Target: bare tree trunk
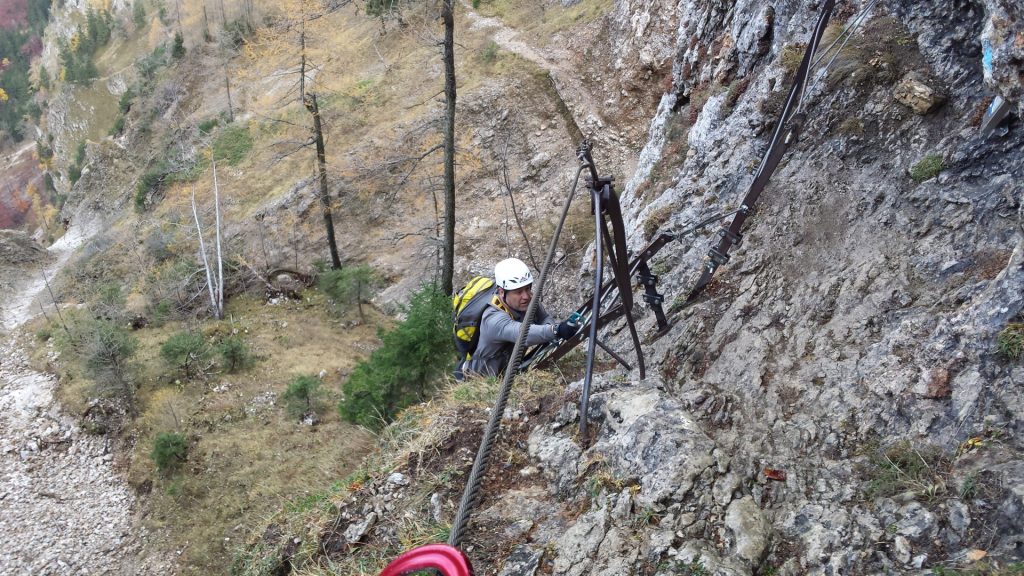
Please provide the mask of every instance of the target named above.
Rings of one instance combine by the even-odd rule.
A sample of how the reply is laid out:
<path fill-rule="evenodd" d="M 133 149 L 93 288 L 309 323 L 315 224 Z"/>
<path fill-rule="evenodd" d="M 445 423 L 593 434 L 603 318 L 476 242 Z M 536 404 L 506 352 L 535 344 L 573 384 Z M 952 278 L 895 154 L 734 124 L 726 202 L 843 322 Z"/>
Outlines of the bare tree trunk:
<path fill-rule="evenodd" d="M 363 291 L 364 287 L 361 278 L 357 277 L 356 280 L 356 292 L 357 306 L 361 325 L 366 323 L 364 312 L 362 307 Z"/>
<path fill-rule="evenodd" d="M 301 23 L 300 38 L 300 48 L 299 91 L 299 101 L 305 104 L 306 93 L 305 88 L 306 62 L 305 29 L 305 7 L 303 2 L 302 7 L 303 11 L 301 15 L 302 19 Z"/>
<path fill-rule="evenodd" d="M 227 63 L 227 59 L 225 55 L 224 68 L 224 76 L 227 96 L 228 110 L 229 113 L 228 122 L 232 123 L 234 119 L 233 114 L 233 109 L 231 93 L 230 88 L 230 82 Z"/>
<path fill-rule="evenodd" d="M 37 304 L 39 307 L 47 323 L 48 324 L 52 322 L 52 321 L 47 314 L 40 300 L 36 300 Z"/>
<path fill-rule="evenodd" d="M 309 93 L 305 100 L 305 105 L 313 117 L 314 136 L 316 144 L 320 194 L 320 199 L 323 216 L 332 263 L 332 268 L 336 270 L 342 268 L 337 248 L 328 187 L 325 148 L 322 127 L 321 118 L 315 93 Z"/>
<path fill-rule="evenodd" d="M 210 42 L 212 37 L 210 33 L 208 16 L 207 9 L 206 5 L 204 3 L 203 8 L 203 12 L 204 32 L 203 34 L 204 42 Z"/>
<path fill-rule="evenodd" d="M 219 186 L 217 176 L 216 161 L 214 157 L 212 163 L 214 186 L 214 190 L 216 237 L 215 235 L 217 264 L 218 268 L 217 275 L 217 299 L 216 316 L 218 320 L 224 319 L 224 287 L 223 264 L 221 241 L 221 222 L 219 204 Z"/>
<path fill-rule="evenodd" d="M 455 133 L 456 82 L 454 62 L 454 29 L 453 0 L 443 0 L 442 15 L 445 29 L 444 50 L 445 82 L 445 94 L 446 108 L 444 130 L 444 191 L 445 225 L 440 289 L 446 294 L 453 293 L 455 209 Z"/>
<path fill-rule="evenodd" d="M 265 242 L 264 229 L 264 225 L 265 213 L 261 212 L 255 217 L 259 225 L 259 232 L 262 250 L 264 258 L 266 271 L 270 271 L 269 260 Z"/>
<path fill-rule="evenodd" d="M 193 183 L 192 188 L 191 204 L 197 230 L 199 240 L 201 257 L 206 276 L 208 291 L 210 297 L 211 305 L 216 315 L 217 309 L 217 304 L 215 296 L 214 283 L 202 233 L 195 197 L 195 186 Z"/>
<path fill-rule="evenodd" d="M 51 287 L 46 276 L 45 270 L 41 268 L 40 270 L 46 286 L 65 332 L 68 334 L 70 334 L 69 330 L 64 320 L 58 304 L 57 303 Z"/>

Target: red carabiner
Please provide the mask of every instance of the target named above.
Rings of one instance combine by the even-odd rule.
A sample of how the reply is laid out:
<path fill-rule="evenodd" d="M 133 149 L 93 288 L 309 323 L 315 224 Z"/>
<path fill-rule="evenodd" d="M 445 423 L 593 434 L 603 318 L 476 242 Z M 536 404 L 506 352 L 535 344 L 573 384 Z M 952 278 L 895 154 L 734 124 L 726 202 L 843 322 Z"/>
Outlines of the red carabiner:
<path fill-rule="evenodd" d="M 380 576 L 402 576 L 418 570 L 431 569 L 439 570 L 443 576 L 473 576 L 472 567 L 468 559 L 461 550 L 444 544 L 431 544 L 414 549 L 404 553 L 394 560 L 382 571 Z"/>

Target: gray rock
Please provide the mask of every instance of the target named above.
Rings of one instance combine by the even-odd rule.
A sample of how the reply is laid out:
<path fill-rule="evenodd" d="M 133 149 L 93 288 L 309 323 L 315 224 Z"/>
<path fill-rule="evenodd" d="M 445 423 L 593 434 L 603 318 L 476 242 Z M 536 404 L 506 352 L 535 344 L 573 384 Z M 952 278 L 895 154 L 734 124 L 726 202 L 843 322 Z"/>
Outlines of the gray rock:
<path fill-rule="evenodd" d="M 638 478 L 641 488 L 634 500 L 641 506 L 649 506 L 666 499 L 682 500 L 692 487 L 698 475 L 714 464 L 711 452 L 715 446 L 678 402 L 672 398 L 649 377 L 647 382 L 631 387 L 617 389 L 595 395 L 601 397 L 604 425 L 601 435 L 589 453 L 601 456 L 617 478 Z"/>
<path fill-rule="evenodd" d="M 352 523 L 345 529 L 343 534 L 346 541 L 350 544 L 358 543 L 366 535 L 376 522 L 378 518 L 377 512 L 371 512 L 360 520 Z"/>
<path fill-rule="evenodd" d="M 913 539 L 931 535 L 935 526 L 935 515 L 918 502 L 910 502 L 899 509 L 897 513 L 899 519 L 896 524 L 897 533 Z"/>
<path fill-rule="evenodd" d="M 946 502 L 948 509 L 948 520 L 950 527 L 956 534 L 961 536 L 965 534 L 971 523 L 971 517 L 969 507 L 963 502 L 957 499 L 952 499 Z"/>
<path fill-rule="evenodd" d="M 894 536 L 894 550 L 897 560 L 904 564 L 909 564 L 911 561 L 911 549 L 910 544 L 907 538 L 901 535 Z"/>
<path fill-rule="evenodd" d="M 554 487 L 559 494 L 568 494 L 575 483 L 577 476 L 578 460 L 583 451 L 568 437 L 557 435 L 551 435 L 551 430 L 546 427 L 538 427 L 528 437 L 528 453 L 538 461 L 546 477 L 554 481 Z"/>
<path fill-rule="evenodd" d="M 581 576 L 588 573 L 593 563 L 593 557 L 605 536 L 608 518 L 605 510 L 595 510 L 582 515 L 564 534 L 555 544 L 553 567 L 553 575 L 558 576 Z"/>
<path fill-rule="evenodd" d="M 534 549 L 526 545 L 515 546 L 499 572 L 499 576 L 533 576 L 536 574 L 543 551 Z"/>
<path fill-rule="evenodd" d="M 766 553 L 769 541 L 771 526 L 760 509 L 749 495 L 732 502 L 729 506 L 725 519 L 725 526 L 732 532 L 734 544 L 734 553 L 740 558 L 756 566 L 760 563 Z"/>

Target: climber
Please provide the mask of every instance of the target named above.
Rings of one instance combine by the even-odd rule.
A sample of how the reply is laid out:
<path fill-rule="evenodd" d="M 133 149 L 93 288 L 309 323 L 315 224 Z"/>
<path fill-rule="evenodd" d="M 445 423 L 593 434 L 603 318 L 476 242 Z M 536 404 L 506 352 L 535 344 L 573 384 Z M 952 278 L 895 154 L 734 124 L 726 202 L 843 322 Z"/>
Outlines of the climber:
<path fill-rule="evenodd" d="M 509 361 L 521 327 L 521 321 L 533 296 L 532 292 L 533 276 L 528 266 L 519 259 L 511 258 L 498 262 L 495 267 L 496 291 L 483 312 L 479 330 L 479 341 L 471 356 L 463 362 L 456 372 L 458 378 L 459 372 L 489 376 L 495 376 L 505 368 Z M 553 341 L 557 338 L 568 339 L 576 333 L 578 326 L 568 320 L 556 324 L 539 302 L 524 345 L 530 346 Z"/>

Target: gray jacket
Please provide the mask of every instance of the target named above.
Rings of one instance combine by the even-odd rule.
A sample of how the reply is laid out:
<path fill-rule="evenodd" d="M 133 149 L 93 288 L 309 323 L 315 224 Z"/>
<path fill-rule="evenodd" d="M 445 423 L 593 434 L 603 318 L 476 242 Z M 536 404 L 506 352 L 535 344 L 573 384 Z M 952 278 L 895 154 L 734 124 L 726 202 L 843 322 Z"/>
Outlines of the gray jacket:
<path fill-rule="evenodd" d="M 483 314 L 480 327 L 480 338 L 475 352 L 462 368 L 464 372 L 491 376 L 495 376 L 505 368 L 509 360 L 521 327 L 521 320 L 524 314 L 513 310 L 514 319 L 507 313 L 489 304 Z M 533 323 L 530 327 L 526 341 L 527 347 L 552 341 L 556 338 L 554 321 L 539 302 Z"/>

